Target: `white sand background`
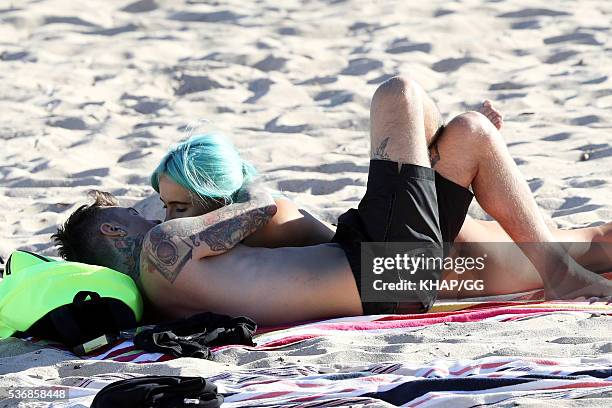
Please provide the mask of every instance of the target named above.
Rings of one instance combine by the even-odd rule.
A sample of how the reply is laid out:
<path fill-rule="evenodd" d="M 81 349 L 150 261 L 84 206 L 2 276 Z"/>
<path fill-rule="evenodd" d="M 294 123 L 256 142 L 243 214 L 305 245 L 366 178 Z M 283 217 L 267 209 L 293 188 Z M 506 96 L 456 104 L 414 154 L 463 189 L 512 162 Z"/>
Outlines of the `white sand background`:
<path fill-rule="evenodd" d="M 210 121 L 199 129 L 221 129 L 258 168 L 265 182 L 329 221 L 358 202 L 365 189 L 368 159 L 369 100 L 377 85 L 392 75 L 405 74 L 416 78 L 435 99 L 446 119 L 477 106 L 482 99 L 491 98 L 505 114 L 504 136 L 542 211 L 562 227 L 593 226 L 612 219 L 612 2 L 604 0 L 490 1 L 244 1 L 148 0 L 136 1 L 3 0 L 0 4 L 0 257 L 20 248 L 56 256 L 49 237 L 93 188 L 106 190 L 153 215 L 161 210 L 149 184 L 149 175 L 168 147 L 185 137 L 185 127 L 193 121 Z M 358 338 L 347 335 L 346 341 L 315 340 L 295 350 L 272 355 L 228 352 L 218 368 L 279 365 L 279 359 L 325 364 L 397 360 L 428 361 L 436 357 L 465 358 L 492 355 L 599 356 L 612 353 L 610 318 L 590 319 L 549 317 L 519 323 L 453 324 L 419 330 L 417 336 Z M 122 370 L 204 373 L 212 362 L 172 362 L 154 367 L 114 363 L 90 365 L 76 373 L 59 356 L 20 354 L 31 350 L 11 340 L 0 345 L 0 372 L 50 379 Z M 579 406 L 610 405 L 610 397 Z M 471 214 L 485 217 L 476 205 Z M 580 159 L 588 151 L 589 161 Z"/>

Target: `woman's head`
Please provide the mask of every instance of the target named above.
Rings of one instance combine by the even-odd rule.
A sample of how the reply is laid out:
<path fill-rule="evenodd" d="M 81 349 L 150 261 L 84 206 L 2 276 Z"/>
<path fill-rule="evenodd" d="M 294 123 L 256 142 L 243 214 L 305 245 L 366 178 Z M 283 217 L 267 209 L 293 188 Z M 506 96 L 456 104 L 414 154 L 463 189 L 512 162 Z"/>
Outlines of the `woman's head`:
<path fill-rule="evenodd" d="M 170 149 L 151 176 L 151 185 L 158 192 L 166 207 L 166 220 L 176 218 L 200 215 L 232 202 L 236 193 L 253 179 L 256 173 L 254 168 L 247 162 L 243 160 L 229 140 L 219 134 L 207 134 L 193 136 Z"/>

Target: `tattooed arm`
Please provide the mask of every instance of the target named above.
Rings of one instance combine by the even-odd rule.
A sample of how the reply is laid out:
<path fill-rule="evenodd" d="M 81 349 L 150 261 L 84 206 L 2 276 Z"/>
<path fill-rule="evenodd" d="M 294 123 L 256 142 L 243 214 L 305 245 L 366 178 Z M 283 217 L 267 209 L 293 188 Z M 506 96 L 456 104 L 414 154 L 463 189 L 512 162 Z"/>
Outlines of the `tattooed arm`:
<path fill-rule="evenodd" d="M 262 188 L 256 185 L 252 185 L 243 191 L 237 202 L 220 208 L 209 213 L 196 217 L 174 219 L 155 226 L 146 236 L 143 243 L 142 255 L 143 261 L 150 263 L 170 282 L 174 282 L 183 267 L 189 260 L 222 254 L 232 248 L 246 237 L 267 223 L 276 214 L 276 206 L 272 196 Z"/>

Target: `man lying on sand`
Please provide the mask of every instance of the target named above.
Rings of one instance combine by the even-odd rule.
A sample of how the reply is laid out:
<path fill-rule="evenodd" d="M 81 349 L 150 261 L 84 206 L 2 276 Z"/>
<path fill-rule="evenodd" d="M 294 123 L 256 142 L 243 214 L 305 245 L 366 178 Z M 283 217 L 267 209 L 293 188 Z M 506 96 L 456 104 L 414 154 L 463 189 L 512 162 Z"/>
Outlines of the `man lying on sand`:
<path fill-rule="evenodd" d="M 139 284 L 150 302 L 170 317 L 181 317 L 204 311 L 248 316 L 265 325 L 338 316 L 414 311 L 416 305 L 365 303 L 360 299 L 360 243 L 371 241 L 438 243 L 454 241 L 460 233 L 472 196 L 500 224 L 499 237 L 503 231 L 516 243 L 540 243 L 539 247 L 528 245 L 520 247 L 537 271 L 549 299 L 612 296 L 612 283 L 589 271 L 564 254 L 537 208 L 530 191 L 509 154 L 498 130 L 488 118 L 474 111 L 461 114 L 444 126 L 435 104 L 414 80 L 396 77 L 383 83 L 374 94 L 371 107 L 371 157 L 366 194 L 358 206 L 339 217 L 337 230 L 330 243 L 299 247 L 248 247 L 249 238 L 265 228 L 278 212 L 278 206 L 269 193 L 252 183 L 237 193 L 233 203 L 214 209 L 200 209 L 205 214 L 193 217 L 172 219 L 163 223 L 147 220 L 134 209 L 118 207 L 112 195 L 99 193 L 95 204 L 78 209 L 55 236 L 61 247 L 60 252 L 66 259 L 108 266 L 132 276 Z M 586 240 L 608 235 L 606 230 L 585 234 Z"/>

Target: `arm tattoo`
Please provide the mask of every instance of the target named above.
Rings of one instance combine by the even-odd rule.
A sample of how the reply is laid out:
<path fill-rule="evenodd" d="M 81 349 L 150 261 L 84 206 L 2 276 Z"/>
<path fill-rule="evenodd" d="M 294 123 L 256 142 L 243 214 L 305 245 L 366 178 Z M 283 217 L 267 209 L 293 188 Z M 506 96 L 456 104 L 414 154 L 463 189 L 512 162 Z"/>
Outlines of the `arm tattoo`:
<path fill-rule="evenodd" d="M 431 163 L 431 167 L 434 168 L 441 158 L 438 148 L 437 142 L 430 147 L 429 152 L 429 158 Z"/>
<path fill-rule="evenodd" d="M 148 238 L 145 242 L 143 251 L 146 255 L 147 259 L 168 281 L 173 282 L 176 278 L 186 263 L 191 259 L 193 247 L 189 243 L 182 240 L 183 246 L 176 244 L 176 237 L 169 231 L 164 228 L 154 227 L 151 231 Z"/>
<path fill-rule="evenodd" d="M 272 198 L 266 191 L 246 189 L 241 202 L 234 203 L 198 217 L 176 219 L 161 224 L 153 228 L 150 232 L 143 249 L 148 259 L 168 281 L 174 282 L 184 266 L 204 244 L 211 252 L 220 253 L 229 250 L 249 235 L 268 222 L 276 212 L 276 207 Z"/>
<path fill-rule="evenodd" d="M 387 153 L 386 150 L 388 144 L 390 139 L 389 137 L 388 137 L 383 140 L 372 155 L 372 159 L 385 160 L 390 160 L 390 158 Z"/>

